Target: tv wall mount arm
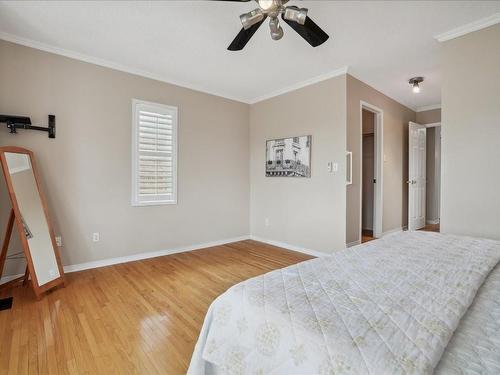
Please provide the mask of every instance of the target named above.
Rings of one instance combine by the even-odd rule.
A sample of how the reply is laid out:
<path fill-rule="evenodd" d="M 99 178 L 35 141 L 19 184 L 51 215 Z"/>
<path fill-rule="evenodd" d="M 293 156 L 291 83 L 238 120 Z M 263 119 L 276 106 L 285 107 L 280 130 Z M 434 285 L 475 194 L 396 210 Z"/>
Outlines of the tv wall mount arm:
<path fill-rule="evenodd" d="M 18 129 L 35 130 L 48 132 L 48 138 L 56 138 L 55 119 L 55 115 L 48 115 L 48 127 L 34 126 L 32 125 L 30 117 L 4 115 L 0 114 L 0 123 L 5 123 L 11 134 L 16 134 Z"/>

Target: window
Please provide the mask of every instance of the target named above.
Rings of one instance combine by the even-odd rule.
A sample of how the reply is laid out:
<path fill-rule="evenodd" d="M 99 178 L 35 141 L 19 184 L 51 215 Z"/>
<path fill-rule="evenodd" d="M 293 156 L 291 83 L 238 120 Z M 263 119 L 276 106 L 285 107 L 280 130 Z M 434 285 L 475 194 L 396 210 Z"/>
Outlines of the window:
<path fill-rule="evenodd" d="M 142 101 L 133 99 L 132 104 L 133 120 L 132 149 L 132 205 L 137 206 L 146 205 L 177 204 L 177 108 L 169 106 Z"/>

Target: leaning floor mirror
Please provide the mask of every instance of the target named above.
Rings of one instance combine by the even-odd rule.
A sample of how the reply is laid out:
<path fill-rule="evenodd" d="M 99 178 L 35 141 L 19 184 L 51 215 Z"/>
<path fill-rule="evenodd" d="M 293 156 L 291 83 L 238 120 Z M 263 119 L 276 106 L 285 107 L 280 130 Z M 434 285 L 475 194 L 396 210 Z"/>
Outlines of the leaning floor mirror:
<path fill-rule="evenodd" d="M 7 252 L 9 237 L 14 225 L 17 229 L 27 262 L 27 268 L 24 282 L 28 282 L 28 277 L 38 300 L 44 292 L 59 285 L 64 285 L 64 272 L 61 262 L 59 249 L 56 242 L 48 211 L 45 197 L 41 189 L 41 183 L 34 156 L 31 151 L 17 147 L 0 147 L 0 154 L 1 164 L 12 206 L 8 227 L 2 252 Z"/>

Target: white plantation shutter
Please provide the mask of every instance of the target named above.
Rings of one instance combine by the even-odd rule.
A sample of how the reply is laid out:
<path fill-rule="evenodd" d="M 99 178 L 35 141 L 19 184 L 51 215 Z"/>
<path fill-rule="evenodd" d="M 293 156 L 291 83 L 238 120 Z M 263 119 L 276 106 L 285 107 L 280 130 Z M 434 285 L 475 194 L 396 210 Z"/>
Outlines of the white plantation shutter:
<path fill-rule="evenodd" d="M 133 156 L 133 174 L 132 205 L 170 204 L 176 203 L 177 151 L 177 108 L 133 99 L 133 145 L 134 149 Z"/>

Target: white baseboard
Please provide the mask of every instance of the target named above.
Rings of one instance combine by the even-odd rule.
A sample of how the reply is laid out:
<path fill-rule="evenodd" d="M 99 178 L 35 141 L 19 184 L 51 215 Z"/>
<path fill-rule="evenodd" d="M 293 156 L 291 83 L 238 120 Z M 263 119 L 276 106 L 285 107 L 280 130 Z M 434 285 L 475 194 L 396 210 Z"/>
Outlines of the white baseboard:
<path fill-rule="evenodd" d="M 169 255 L 218 246 L 250 239 L 290 250 L 299 252 L 317 257 L 327 256 L 329 254 L 293 245 L 278 241 L 270 240 L 255 236 L 246 235 L 238 237 L 198 244 L 150 252 L 136 254 L 125 256 L 82 263 L 64 266 L 65 273 L 68 273 L 109 266 L 119 264 L 135 261 L 159 257 Z M 0 280 L 0 285 L 23 275 L 21 274 L 2 277 Z"/>
<path fill-rule="evenodd" d="M 361 240 L 357 240 L 346 244 L 346 246 L 347 248 L 359 245 L 360 243 L 361 245 Z"/>
<path fill-rule="evenodd" d="M 377 238 L 382 238 L 389 235 L 401 232 L 405 230 L 407 230 L 407 226 L 403 226 L 405 227 L 396 228 L 389 230 L 379 234 L 375 234 L 374 237 Z M 357 240 L 346 244 L 346 246 L 347 248 L 359 245 L 360 243 L 361 245 L 361 240 Z"/>
<path fill-rule="evenodd" d="M 440 219 L 436 219 L 434 220 L 426 220 L 426 224 L 430 224 L 435 225 L 433 224 L 438 224 L 440 223 Z"/>
<path fill-rule="evenodd" d="M 322 257 L 330 255 L 329 253 L 321 252 L 290 244 L 278 241 L 266 239 L 261 237 L 251 235 L 250 238 L 252 240 L 265 243 L 271 245 L 302 253 L 313 256 L 318 257 Z"/>
<path fill-rule="evenodd" d="M 403 226 L 405 227 L 396 228 L 386 231 L 381 234 L 380 238 L 385 237 L 385 236 L 397 233 L 407 230 L 407 226 Z"/>
<path fill-rule="evenodd" d="M 215 241 L 193 245 L 186 246 L 151 252 L 135 254 L 121 257 L 111 258 L 88 262 L 64 266 L 64 272 L 67 273 L 108 266 L 135 261 L 147 259 L 169 255 L 196 250 L 218 246 L 241 241 L 247 240 L 251 237 L 248 235 L 238 237 Z M 2 277 L 0 280 L 0 285 L 23 275 L 19 275 L 14 275 Z"/>
<path fill-rule="evenodd" d="M 147 259 L 169 255 L 196 250 L 212 247 L 245 240 L 248 240 L 251 236 L 247 235 L 238 237 L 227 239 L 192 245 L 151 252 L 142 253 L 126 256 L 100 260 L 65 266 L 64 267 L 64 271 L 68 273 L 118 264 Z"/>

